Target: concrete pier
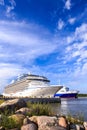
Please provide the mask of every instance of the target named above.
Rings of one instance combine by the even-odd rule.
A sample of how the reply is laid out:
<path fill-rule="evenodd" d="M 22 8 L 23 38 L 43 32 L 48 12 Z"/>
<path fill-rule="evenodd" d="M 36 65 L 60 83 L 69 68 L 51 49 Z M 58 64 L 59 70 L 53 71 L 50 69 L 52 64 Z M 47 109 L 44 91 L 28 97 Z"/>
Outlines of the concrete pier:
<path fill-rule="evenodd" d="M 31 103 L 61 103 L 61 99 L 59 98 L 25 98 L 23 99 L 27 102 L 28 101 Z"/>
<path fill-rule="evenodd" d="M 54 98 L 54 97 L 53 98 L 29 98 L 29 97 L 26 97 L 26 98 L 20 98 L 24 100 L 27 102 L 27 101 L 31 103 L 61 103 L 61 98 Z M 4 100 L 11 100 L 11 99 L 15 99 L 15 98 L 11 98 L 10 96 L 8 99 L 7 97 L 1 98 L 0 99 L 4 99 Z M 16 99 L 17 99 L 17 98 Z"/>

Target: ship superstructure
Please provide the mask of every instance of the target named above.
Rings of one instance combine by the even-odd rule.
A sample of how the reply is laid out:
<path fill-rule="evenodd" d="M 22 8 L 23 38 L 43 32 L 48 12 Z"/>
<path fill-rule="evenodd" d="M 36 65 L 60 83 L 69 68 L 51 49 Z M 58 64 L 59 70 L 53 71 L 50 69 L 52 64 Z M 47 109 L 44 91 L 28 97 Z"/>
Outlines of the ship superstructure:
<path fill-rule="evenodd" d="M 15 81 L 11 81 L 13 82 L 7 86 L 6 86 L 4 91 L 3 96 L 8 97 L 53 97 L 54 95 L 62 86 L 51 86 L 50 83 L 50 79 L 49 81 L 46 77 L 37 75 L 29 74 L 24 74 L 20 76 L 18 76 L 18 77 Z"/>

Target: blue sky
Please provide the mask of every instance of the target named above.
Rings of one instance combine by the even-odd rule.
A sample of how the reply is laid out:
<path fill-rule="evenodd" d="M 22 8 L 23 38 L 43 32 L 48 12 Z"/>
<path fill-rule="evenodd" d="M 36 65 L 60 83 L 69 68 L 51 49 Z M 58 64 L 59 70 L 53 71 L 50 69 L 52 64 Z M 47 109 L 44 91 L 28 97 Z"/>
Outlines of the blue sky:
<path fill-rule="evenodd" d="M 13 79 L 19 74 L 31 72 L 31 73 L 36 74 L 42 75 L 48 77 L 49 80 L 51 80 L 51 84 L 57 84 L 59 83 L 68 87 L 71 89 L 79 90 L 81 94 L 82 93 L 87 93 L 87 0 L 22 0 L 0 0 L 0 92 L 3 92 L 4 87 Z"/>

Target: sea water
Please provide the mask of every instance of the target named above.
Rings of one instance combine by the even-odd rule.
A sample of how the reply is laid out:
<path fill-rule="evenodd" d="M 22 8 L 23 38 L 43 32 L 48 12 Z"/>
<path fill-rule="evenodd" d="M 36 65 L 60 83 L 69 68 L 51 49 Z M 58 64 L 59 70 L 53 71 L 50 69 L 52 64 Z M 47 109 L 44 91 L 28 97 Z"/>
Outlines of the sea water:
<path fill-rule="evenodd" d="M 63 99 L 61 100 L 61 104 L 53 104 L 51 105 L 53 109 L 54 113 L 60 115 L 58 114 L 70 115 L 74 116 L 74 117 L 79 115 L 79 118 L 83 118 L 86 122 L 87 120 L 87 98 L 78 98 L 76 99 Z"/>

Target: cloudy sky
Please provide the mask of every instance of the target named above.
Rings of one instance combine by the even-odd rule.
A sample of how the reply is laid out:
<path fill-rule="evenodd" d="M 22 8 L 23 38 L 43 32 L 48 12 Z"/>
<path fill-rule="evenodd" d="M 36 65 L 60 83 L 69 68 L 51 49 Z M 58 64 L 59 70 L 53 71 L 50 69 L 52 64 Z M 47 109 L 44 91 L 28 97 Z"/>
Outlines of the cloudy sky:
<path fill-rule="evenodd" d="M 45 76 L 50 80 L 51 80 L 51 84 L 59 84 L 64 85 L 72 89 L 78 90 L 82 93 L 87 93 L 87 0 L 0 0 L 0 93 L 3 92 L 4 87 L 11 82 L 11 80 L 20 74 L 25 73 L 30 73 L 37 74 Z"/>

